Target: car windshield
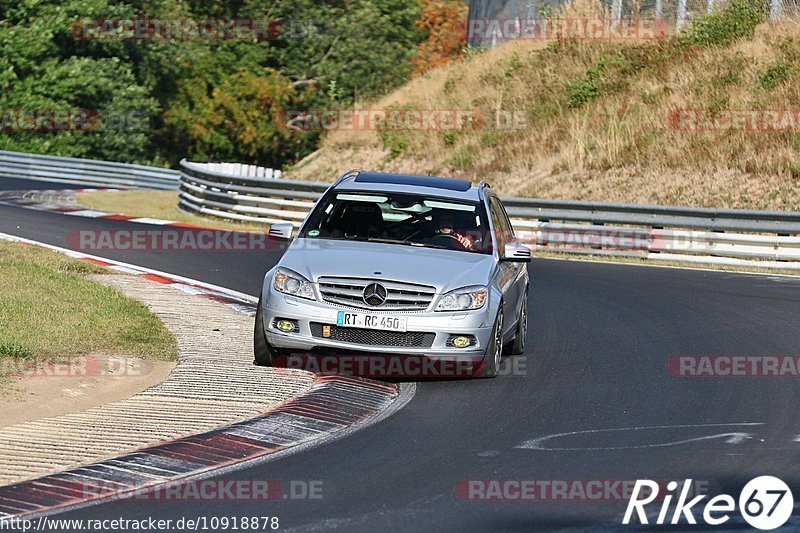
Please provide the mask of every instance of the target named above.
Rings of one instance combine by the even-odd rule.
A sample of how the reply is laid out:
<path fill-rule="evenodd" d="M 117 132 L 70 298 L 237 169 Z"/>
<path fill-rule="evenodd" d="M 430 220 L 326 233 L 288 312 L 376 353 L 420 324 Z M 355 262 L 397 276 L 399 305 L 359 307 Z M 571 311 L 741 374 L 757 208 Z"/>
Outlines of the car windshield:
<path fill-rule="evenodd" d="M 480 203 L 469 203 L 405 193 L 387 193 L 335 192 L 325 197 L 317 207 L 300 235 L 305 238 L 322 239 L 354 240 L 420 247 L 437 248 L 475 253 L 492 254 L 492 242 L 485 211 Z"/>

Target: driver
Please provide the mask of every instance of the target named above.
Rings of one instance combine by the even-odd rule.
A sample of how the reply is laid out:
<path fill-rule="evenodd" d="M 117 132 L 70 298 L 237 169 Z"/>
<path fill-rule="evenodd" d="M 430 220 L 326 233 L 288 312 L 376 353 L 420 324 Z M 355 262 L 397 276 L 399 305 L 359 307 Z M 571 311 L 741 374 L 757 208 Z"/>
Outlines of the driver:
<path fill-rule="evenodd" d="M 435 233 L 438 235 L 444 235 L 451 236 L 459 242 L 464 249 L 472 251 L 475 247 L 474 243 L 470 237 L 454 229 L 455 225 L 453 213 L 448 210 L 443 210 L 437 218 L 438 228 Z"/>

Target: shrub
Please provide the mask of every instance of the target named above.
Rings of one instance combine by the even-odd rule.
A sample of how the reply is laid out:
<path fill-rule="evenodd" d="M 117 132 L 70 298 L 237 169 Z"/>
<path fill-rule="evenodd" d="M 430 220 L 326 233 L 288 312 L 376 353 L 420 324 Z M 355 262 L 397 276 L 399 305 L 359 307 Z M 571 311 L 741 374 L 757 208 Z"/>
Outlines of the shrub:
<path fill-rule="evenodd" d="M 726 45 L 740 38 L 753 36 L 757 25 L 764 21 L 766 12 L 764 3 L 760 0 L 733 0 L 725 9 L 701 16 L 694 20 L 680 36 L 681 42 L 686 45 Z"/>

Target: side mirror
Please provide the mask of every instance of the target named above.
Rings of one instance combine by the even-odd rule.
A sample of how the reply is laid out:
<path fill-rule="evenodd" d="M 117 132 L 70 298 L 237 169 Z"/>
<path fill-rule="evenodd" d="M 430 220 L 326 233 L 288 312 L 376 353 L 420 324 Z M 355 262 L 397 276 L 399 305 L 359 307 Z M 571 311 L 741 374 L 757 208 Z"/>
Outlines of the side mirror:
<path fill-rule="evenodd" d="M 289 240 L 292 236 L 292 233 L 294 229 L 294 225 L 290 223 L 278 223 L 270 225 L 268 235 L 273 238 Z"/>
<path fill-rule="evenodd" d="M 501 260 L 501 261 L 522 262 L 531 262 L 531 252 L 529 248 L 523 245 L 518 241 L 513 241 L 506 244 Z"/>

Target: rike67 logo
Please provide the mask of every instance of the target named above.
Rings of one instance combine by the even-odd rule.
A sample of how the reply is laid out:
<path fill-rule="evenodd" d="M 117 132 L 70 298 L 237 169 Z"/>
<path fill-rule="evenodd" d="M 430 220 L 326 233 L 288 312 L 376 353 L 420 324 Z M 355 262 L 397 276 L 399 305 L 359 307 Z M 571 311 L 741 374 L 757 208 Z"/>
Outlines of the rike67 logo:
<path fill-rule="evenodd" d="M 650 480 L 637 480 L 632 493 L 623 519 L 622 524 L 630 524 L 635 511 L 639 524 L 650 524 L 648 520 L 653 518 L 652 509 L 650 515 L 644 508 L 655 501 L 661 504 L 660 509 L 654 523 L 658 525 L 697 524 L 694 512 L 701 512 L 704 523 L 713 526 L 723 525 L 731 519 L 731 514 L 737 510 L 749 525 L 760 530 L 772 530 L 784 525 L 792 514 L 794 503 L 792 492 L 786 483 L 774 476 L 760 476 L 749 481 L 744 487 L 738 497 L 738 503 L 733 496 L 725 494 L 715 496 L 706 501 L 704 506 L 700 503 L 709 496 L 702 494 L 689 499 L 692 480 L 688 478 L 679 489 L 679 483 L 673 480 L 667 484 L 666 494 L 659 494 L 659 484 Z M 670 507 L 677 496 L 674 510 Z"/>

